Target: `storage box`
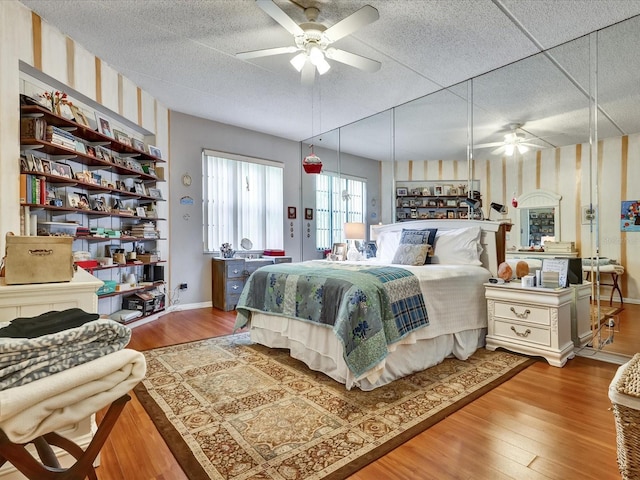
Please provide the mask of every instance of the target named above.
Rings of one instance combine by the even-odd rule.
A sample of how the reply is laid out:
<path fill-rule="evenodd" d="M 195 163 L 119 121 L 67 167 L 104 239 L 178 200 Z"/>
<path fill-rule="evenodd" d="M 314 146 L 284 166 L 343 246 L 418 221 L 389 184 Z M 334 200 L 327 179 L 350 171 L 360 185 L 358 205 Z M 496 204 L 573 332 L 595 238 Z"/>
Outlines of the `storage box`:
<path fill-rule="evenodd" d="M 7 285 L 20 284 L 67 282 L 71 280 L 74 273 L 72 249 L 73 238 L 60 236 L 22 236 L 6 235 L 5 281 Z"/>
<path fill-rule="evenodd" d="M 76 235 L 78 225 L 74 223 L 62 222 L 40 222 L 37 229 L 38 235 L 67 235 L 72 237 Z"/>
<path fill-rule="evenodd" d="M 274 249 L 265 249 L 263 252 L 263 256 L 285 256 L 285 252 L 284 250 Z"/>
<path fill-rule="evenodd" d="M 136 259 L 146 264 L 158 262 L 159 260 L 158 255 L 152 254 L 137 254 Z"/>
<path fill-rule="evenodd" d="M 86 270 L 92 270 L 98 266 L 98 261 L 96 260 L 79 260 L 75 262 L 77 266 L 78 266 Z"/>

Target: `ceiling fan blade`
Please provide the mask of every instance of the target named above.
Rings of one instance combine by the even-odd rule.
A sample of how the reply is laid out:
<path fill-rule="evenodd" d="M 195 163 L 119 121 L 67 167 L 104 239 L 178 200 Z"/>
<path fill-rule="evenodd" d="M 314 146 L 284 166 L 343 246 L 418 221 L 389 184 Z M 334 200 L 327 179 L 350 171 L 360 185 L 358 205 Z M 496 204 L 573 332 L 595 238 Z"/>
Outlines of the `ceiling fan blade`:
<path fill-rule="evenodd" d="M 244 60 L 262 57 L 283 54 L 296 52 L 298 49 L 292 45 L 287 47 L 280 47 L 243 52 L 237 53 L 236 57 Z"/>
<path fill-rule="evenodd" d="M 474 145 L 474 148 L 486 148 L 499 146 L 503 146 L 504 144 L 504 142 L 491 142 L 493 143 L 489 143 Z"/>
<path fill-rule="evenodd" d="M 271 0 L 256 0 L 258 5 L 261 9 L 275 20 L 288 31 L 295 36 L 304 34 L 304 32 L 300 26 L 293 20 Z"/>
<path fill-rule="evenodd" d="M 361 8 L 352 14 L 325 30 L 323 34 L 330 42 L 334 42 L 352 33 L 358 29 L 379 19 L 379 14 L 377 9 L 369 5 L 366 5 Z"/>
<path fill-rule="evenodd" d="M 301 80 L 303 85 L 308 87 L 313 85 L 315 78 L 315 67 L 308 58 L 302 69 L 301 74 Z"/>
<path fill-rule="evenodd" d="M 381 63 L 375 60 L 342 50 L 330 47 L 326 51 L 326 56 L 330 59 L 346 64 L 364 71 L 372 73 L 378 71 L 381 67 Z"/>
<path fill-rule="evenodd" d="M 501 146 L 491 151 L 490 154 L 494 155 L 499 154 L 505 151 L 504 145 L 501 145 Z"/>

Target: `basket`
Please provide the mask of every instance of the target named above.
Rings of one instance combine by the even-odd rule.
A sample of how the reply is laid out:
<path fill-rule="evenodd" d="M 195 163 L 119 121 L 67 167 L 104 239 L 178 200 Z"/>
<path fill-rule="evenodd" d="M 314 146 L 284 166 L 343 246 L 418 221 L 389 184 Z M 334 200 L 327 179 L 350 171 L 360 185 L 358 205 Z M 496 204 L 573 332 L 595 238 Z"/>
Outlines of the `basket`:
<path fill-rule="evenodd" d="M 617 459 L 620 472 L 623 480 L 640 479 L 640 354 L 636 354 L 629 362 L 619 367 L 609 387 L 609 397 L 612 402 L 616 428 Z"/>

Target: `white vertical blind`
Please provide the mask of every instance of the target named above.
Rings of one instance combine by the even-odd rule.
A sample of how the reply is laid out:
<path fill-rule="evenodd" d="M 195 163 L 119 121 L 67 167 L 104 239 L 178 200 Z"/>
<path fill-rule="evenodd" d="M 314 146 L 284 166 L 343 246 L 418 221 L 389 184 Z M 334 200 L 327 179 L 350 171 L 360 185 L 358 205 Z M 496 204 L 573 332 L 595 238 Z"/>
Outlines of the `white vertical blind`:
<path fill-rule="evenodd" d="M 330 172 L 316 175 L 316 247 L 320 250 L 331 248 L 334 242 L 340 242 L 344 241 L 343 225 L 347 222 L 365 222 L 366 214 L 366 180 L 353 177 L 340 176 Z"/>
<path fill-rule="evenodd" d="M 281 163 L 208 150 L 203 151 L 203 235 L 205 252 L 219 251 L 221 243 L 231 243 L 233 248 L 239 250 L 241 238 L 248 238 L 252 241 L 254 250 L 275 249 L 283 249 L 283 169 Z"/>

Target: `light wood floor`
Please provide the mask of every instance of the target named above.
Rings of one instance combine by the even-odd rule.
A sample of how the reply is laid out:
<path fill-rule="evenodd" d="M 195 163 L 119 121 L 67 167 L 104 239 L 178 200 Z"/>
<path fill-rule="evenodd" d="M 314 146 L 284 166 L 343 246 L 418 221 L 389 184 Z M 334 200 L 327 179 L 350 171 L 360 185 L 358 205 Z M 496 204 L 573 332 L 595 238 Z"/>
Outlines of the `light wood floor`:
<path fill-rule="evenodd" d="M 618 365 L 577 357 L 568 362 L 564 368 L 556 368 L 540 361 L 475 401 L 353 475 L 350 480 L 449 479 L 553 479 L 562 480 L 585 479 L 604 480 L 621 478 L 617 470 L 615 424 L 606 392 Z M 101 453 L 101 465 L 97 470 L 99 480 L 181 480 L 186 478 L 144 410 L 133 395 Z M 142 350 L 231 333 L 235 313 L 209 309 L 199 309 L 168 314 L 156 321 L 134 329 L 130 348 Z M 625 306 L 621 328 L 630 328 L 640 312 L 640 306 Z"/>

